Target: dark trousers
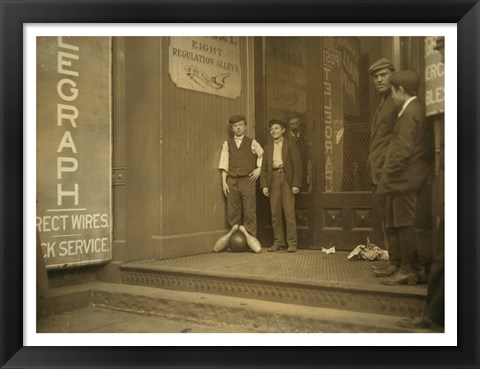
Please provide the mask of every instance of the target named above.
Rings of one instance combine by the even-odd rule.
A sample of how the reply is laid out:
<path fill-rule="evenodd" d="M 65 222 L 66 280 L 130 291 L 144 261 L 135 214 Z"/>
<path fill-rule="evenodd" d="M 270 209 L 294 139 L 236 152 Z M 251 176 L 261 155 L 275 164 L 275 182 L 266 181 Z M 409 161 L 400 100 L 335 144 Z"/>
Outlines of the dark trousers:
<path fill-rule="evenodd" d="M 390 260 L 390 264 L 400 267 L 401 263 L 400 244 L 397 229 L 393 228 L 394 227 L 389 227 L 386 231 L 386 235 L 389 246 L 389 247 L 388 251 Z"/>
<path fill-rule="evenodd" d="M 433 242 L 432 221 L 433 216 L 432 211 L 432 201 L 433 197 L 432 193 L 433 189 L 433 176 L 431 176 L 418 195 L 415 224 L 417 236 L 417 259 L 416 264 L 425 266 L 428 270 L 432 261 Z"/>
<path fill-rule="evenodd" d="M 408 226 L 404 227 L 392 227 L 387 229 L 387 235 L 392 252 L 389 249 L 389 254 L 396 255 L 391 257 L 391 264 L 398 266 L 400 266 L 403 271 L 408 272 L 413 271 L 414 265 L 417 258 L 416 235 L 415 228 L 412 226 Z"/>
<path fill-rule="evenodd" d="M 409 272 L 413 271 L 415 262 L 418 258 L 416 234 L 415 227 L 417 196 L 415 192 L 401 194 L 386 195 L 386 216 L 387 236 L 390 248 L 389 253 L 391 257 L 391 263 L 401 267 L 404 272 Z"/>
<path fill-rule="evenodd" d="M 241 225 L 243 224 L 248 232 L 256 238 L 257 225 L 256 218 L 256 182 L 250 180 L 249 176 L 235 177 L 228 176 L 226 181 L 229 187 L 230 192 L 227 197 L 227 220 L 231 228 L 234 224 Z M 243 223 L 242 220 L 242 214 L 243 216 Z"/>
<path fill-rule="evenodd" d="M 285 178 L 285 173 L 274 169 L 273 173 L 271 187 L 269 190 L 270 194 L 269 198 L 270 200 L 274 238 L 274 245 L 285 246 L 285 239 L 282 215 L 282 212 L 285 216 L 286 230 L 286 241 L 288 246 L 297 246 L 297 236 L 295 212 L 295 198 L 290 187 Z"/>
<path fill-rule="evenodd" d="M 386 204 L 385 195 L 380 195 L 375 193 L 378 186 L 372 185 L 372 233 L 370 238 L 370 242 L 378 246 L 383 248 L 387 248 L 384 235 L 385 229 L 385 214 Z"/>

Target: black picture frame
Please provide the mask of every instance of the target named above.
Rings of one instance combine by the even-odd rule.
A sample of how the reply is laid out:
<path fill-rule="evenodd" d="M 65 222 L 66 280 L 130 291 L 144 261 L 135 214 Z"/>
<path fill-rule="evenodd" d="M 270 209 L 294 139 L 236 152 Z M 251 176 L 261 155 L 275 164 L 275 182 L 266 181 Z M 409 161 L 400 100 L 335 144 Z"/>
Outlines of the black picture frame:
<path fill-rule="evenodd" d="M 479 221 L 478 217 L 479 199 L 479 71 L 480 6 L 477 0 L 370 1 L 364 0 L 295 1 L 265 0 L 253 2 L 219 0 L 177 1 L 107 1 L 58 1 L 36 0 L 28 1 L 0 0 L 1 43 L 0 48 L 1 61 L 0 190 L 0 279 L 0 364 L 2 368 L 248 368 L 479 368 L 479 353 Z M 360 339 L 356 347 L 151 347 L 37 347 L 23 346 L 23 196 L 23 135 L 28 126 L 23 127 L 23 24 L 28 23 L 176 23 L 190 23 L 453 23 L 458 24 L 458 301 L 458 345 L 454 347 L 366 347 L 368 343 Z M 268 334 L 264 342 L 268 346 Z"/>

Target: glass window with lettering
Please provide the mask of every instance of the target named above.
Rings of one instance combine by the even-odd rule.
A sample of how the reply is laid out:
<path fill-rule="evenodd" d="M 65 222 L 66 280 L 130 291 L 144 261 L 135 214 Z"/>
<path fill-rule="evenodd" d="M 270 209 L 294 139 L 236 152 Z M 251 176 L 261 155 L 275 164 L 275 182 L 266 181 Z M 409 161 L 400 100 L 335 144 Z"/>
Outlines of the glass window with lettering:
<path fill-rule="evenodd" d="M 369 86 L 368 62 L 378 55 L 369 55 L 372 50 L 380 50 L 380 38 L 372 37 L 268 37 L 265 44 L 266 76 L 266 114 L 268 119 L 274 118 L 283 119 L 290 124 L 289 135 L 296 140 L 303 161 L 304 171 L 301 192 L 310 194 L 314 186 L 314 180 L 321 178 L 323 188 L 321 192 L 336 192 L 369 191 L 370 187 L 367 171 L 367 162 L 370 140 L 371 121 L 370 112 L 375 110 L 370 104 L 375 99 Z"/>
<path fill-rule="evenodd" d="M 345 37 L 324 37 L 323 42 L 321 62 L 322 66 L 323 96 L 324 150 L 325 192 L 370 191 L 370 183 L 367 173 L 367 161 L 370 139 L 369 98 L 369 91 L 367 71 L 368 63 L 368 54 L 362 53 L 361 46 L 366 45 L 372 47 L 373 38 Z"/>
<path fill-rule="evenodd" d="M 290 126 L 286 133 L 290 139 L 297 143 L 303 166 L 303 176 L 300 191 L 304 193 L 311 193 L 313 186 L 313 173 L 311 155 L 313 136 L 313 121 L 307 118 L 307 85 L 308 81 L 306 63 L 306 57 L 307 49 L 304 37 L 267 37 L 265 45 L 265 54 L 266 66 L 265 70 L 266 82 L 266 109 L 267 121 L 274 118 L 284 120 Z"/>

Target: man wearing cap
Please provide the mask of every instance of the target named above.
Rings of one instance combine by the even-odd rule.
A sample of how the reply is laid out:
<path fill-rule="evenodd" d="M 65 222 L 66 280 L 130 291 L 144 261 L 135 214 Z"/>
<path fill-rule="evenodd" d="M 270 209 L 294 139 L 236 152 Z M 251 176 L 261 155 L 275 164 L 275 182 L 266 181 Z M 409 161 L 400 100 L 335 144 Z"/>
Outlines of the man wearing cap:
<path fill-rule="evenodd" d="M 385 217 L 385 196 L 377 193 L 377 187 L 382 173 L 386 151 L 392 137 L 397 116 L 398 109 L 391 96 L 391 92 L 390 77 L 395 70 L 394 66 L 390 60 L 382 57 L 370 66 L 368 71 L 379 94 L 380 99 L 372 121 L 369 153 L 367 163 L 367 173 L 369 174 L 372 186 L 373 201 L 372 208 L 372 224 L 373 236 L 371 241 L 379 246 L 384 245 Z M 379 266 L 373 265 L 373 272 L 378 276 L 388 276 L 394 273 L 400 265 L 400 261 L 399 250 L 389 242 L 389 248 L 390 262 L 386 265 Z"/>
<path fill-rule="evenodd" d="M 417 93 L 420 83 L 419 75 L 413 71 L 402 71 L 391 74 L 390 81 L 392 88 L 392 98 L 400 110 L 396 122 L 393 136 L 387 149 L 384 167 L 377 191 L 381 194 L 386 194 L 386 225 L 390 243 L 399 246 L 401 265 L 392 275 L 383 279 L 382 284 L 393 285 L 408 284 L 412 285 L 418 283 L 418 277 L 414 265 L 417 253 L 415 222 L 418 194 L 426 183 L 431 166 L 431 158 L 433 151 L 433 137 L 431 128 L 425 119 L 424 106 L 417 97 Z"/>
<path fill-rule="evenodd" d="M 296 252 L 297 248 L 297 236 L 295 210 L 295 200 L 294 195 L 298 194 L 301 186 L 303 169 L 302 162 L 296 143 L 285 137 L 285 133 L 288 127 L 286 123 L 279 120 L 273 119 L 269 121 L 270 131 L 273 141 L 269 142 L 265 148 L 260 177 L 260 185 L 263 194 L 270 198 L 272 224 L 274 236 L 274 240 L 273 244 L 267 251 L 275 252 L 288 245 L 287 252 Z M 286 226 L 286 243 L 284 233 L 282 212 L 284 214 Z"/>

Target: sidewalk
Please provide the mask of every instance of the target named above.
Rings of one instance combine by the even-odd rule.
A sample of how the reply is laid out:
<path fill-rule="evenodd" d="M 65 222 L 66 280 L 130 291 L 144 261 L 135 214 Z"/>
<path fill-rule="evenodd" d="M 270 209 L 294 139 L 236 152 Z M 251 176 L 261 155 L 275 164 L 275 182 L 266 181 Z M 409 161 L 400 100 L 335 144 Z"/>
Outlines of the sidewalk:
<path fill-rule="evenodd" d="M 37 328 L 37 333 L 240 333 L 255 332 L 244 329 L 238 328 L 230 328 L 219 324 L 215 325 L 200 324 L 187 321 L 181 321 L 159 316 L 150 316 L 92 306 L 38 319 Z"/>
<path fill-rule="evenodd" d="M 195 333 L 240 333 L 244 332 L 263 333 L 381 333 L 429 332 L 409 330 L 396 326 L 401 317 L 367 313 L 258 300 L 204 293 L 168 290 L 149 287 L 96 282 L 86 284 L 64 287 L 51 290 L 49 295 L 39 303 L 38 308 L 42 316 L 37 321 L 37 333 L 61 332 L 66 333 L 98 332 L 109 333 L 168 333 L 172 332 Z"/>
<path fill-rule="evenodd" d="M 274 332 L 278 333 L 317 332 L 410 332 L 397 326 L 400 318 L 418 316 L 423 312 L 427 286 L 385 286 L 372 274 L 371 265 L 378 262 L 347 260 L 347 251 L 327 255 L 318 250 L 300 250 L 296 253 L 270 253 L 263 250 L 260 254 L 227 252 L 205 254 L 165 260 L 147 260 L 109 265 L 117 276 L 114 283 L 103 275 L 98 282 L 77 284 L 50 290 L 49 294 L 38 306 L 39 311 L 38 329 L 42 332 L 187 332 Z"/>

